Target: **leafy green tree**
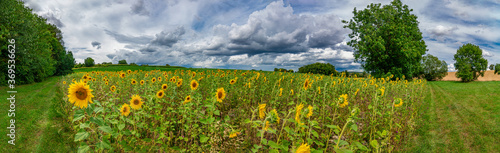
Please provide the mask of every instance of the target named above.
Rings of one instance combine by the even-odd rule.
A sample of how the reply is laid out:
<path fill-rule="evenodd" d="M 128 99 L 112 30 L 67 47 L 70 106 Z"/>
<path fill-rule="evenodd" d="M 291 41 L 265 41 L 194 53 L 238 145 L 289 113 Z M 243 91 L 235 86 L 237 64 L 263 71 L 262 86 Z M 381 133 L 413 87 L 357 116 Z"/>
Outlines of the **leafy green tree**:
<path fill-rule="evenodd" d="M 120 64 L 127 64 L 126 60 L 121 60 L 117 63 Z"/>
<path fill-rule="evenodd" d="M 458 49 L 456 54 L 454 56 L 455 64 L 455 69 L 458 70 L 456 74 L 456 77 L 461 79 L 464 82 L 468 82 L 476 80 L 480 76 L 484 76 L 484 71 L 486 71 L 487 67 L 487 60 L 483 58 L 482 51 L 478 46 L 469 43 L 462 46 Z"/>
<path fill-rule="evenodd" d="M 349 21 L 341 21 L 346 24 L 343 28 L 349 28 L 353 32 L 348 36 L 352 39 L 347 44 L 354 48 L 355 61 L 361 64 L 364 69 L 375 77 L 383 77 L 392 74 L 396 77 L 400 78 L 404 75 L 410 80 L 421 71 L 421 67 L 420 62 L 422 57 L 427 51 L 425 43 L 422 38 L 422 34 L 418 27 L 417 16 L 409 13 L 414 10 L 409 9 L 407 5 L 403 5 L 400 0 L 395 0 L 389 5 L 385 5 L 381 8 L 381 4 L 370 4 L 366 9 L 358 11 L 354 7 L 353 18 Z"/>
<path fill-rule="evenodd" d="M 315 64 L 311 64 L 300 67 L 298 73 L 309 73 L 320 74 L 329 75 L 333 74 L 334 75 L 338 75 L 338 73 L 335 69 L 335 66 L 334 66 L 329 63 L 313 63 Z"/>
<path fill-rule="evenodd" d="M 87 67 L 91 67 L 95 65 L 94 59 L 90 58 L 92 57 L 87 57 L 89 58 L 86 58 L 84 62 L 85 62 L 85 66 Z"/>
<path fill-rule="evenodd" d="M 494 70 L 494 66 L 496 65 L 492 64 L 489 66 L 490 71 L 491 70 Z"/>
<path fill-rule="evenodd" d="M 447 63 L 443 60 L 441 61 L 436 57 L 432 55 L 428 54 L 429 55 L 423 56 L 422 62 L 423 72 L 423 78 L 424 78 L 429 81 L 435 80 L 439 80 L 446 76 L 447 74 Z"/>
<path fill-rule="evenodd" d="M 496 74 L 500 75 L 500 64 L 496 64 L 495 67 L 494 75 L 495 74 Z"/>

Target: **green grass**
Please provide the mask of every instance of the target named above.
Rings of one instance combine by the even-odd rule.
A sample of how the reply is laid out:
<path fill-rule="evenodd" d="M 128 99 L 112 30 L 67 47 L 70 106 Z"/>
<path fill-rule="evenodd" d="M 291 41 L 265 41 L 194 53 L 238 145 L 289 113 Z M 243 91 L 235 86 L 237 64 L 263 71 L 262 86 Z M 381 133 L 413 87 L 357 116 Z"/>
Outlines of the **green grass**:
<path fill-rule="evenodd" d="M 4 130 L 0 130 L 0 152 L 67 152 L 72 149 L 72 142 L 67 139 L 73 136 L 65 134 L 69 128 L 64 126 L 62 120 L 61 116 L 57 114 L 55 110 L 57 106 L 53 105 L 55 101 L 61 98 L 60 92 L 56 92 L 58 81 L 62 77 L 51 77 L 44 81 L 39 83 L 18 86 L 14 89 L 18 92 L 15 95 L 16 99 L 15 108 L 15 117 L 16 135 L 15 146 L 11 145 L 6 142 L 10 140 L 6 135 L 8 131 L 6 128 L 10 125 L 9 121 L 11 118 L 7 115 L 10 103 L 5 99 L 11 95 L 6 92 L 10 90 L 6 87 L 0 87 L 0 98 L 3 102 L 0 103 L 0 115 L 0 127 Z"/>
<path fill-rule="evenodd" d="M 439 81 L 441 82 L 428 82 L 428 92 L 421 113 L 422 120 L 420 121 L 417 133 L 412 142 L 408 142 L 408 150 L 412 152 L 500 152 L 500 119 L 500 81 L 462 83 L 460 82 Z"/>

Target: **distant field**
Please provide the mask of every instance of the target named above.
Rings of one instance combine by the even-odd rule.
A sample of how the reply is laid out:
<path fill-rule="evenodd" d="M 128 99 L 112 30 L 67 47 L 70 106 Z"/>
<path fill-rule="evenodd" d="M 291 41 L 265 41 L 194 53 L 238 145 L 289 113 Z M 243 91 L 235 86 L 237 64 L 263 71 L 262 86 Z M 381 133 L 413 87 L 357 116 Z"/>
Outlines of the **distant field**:
<path fill-rule="evenodd" d="M 92 67 L 74 68 L 73 71 L 76 72 L 82 72 L 101 71 L 120 71 L 133 70 L 131 71 L 139 70 L 148 71 L 153 70 L 170 71 L 178 69 L 187 69 L 189 68 L 177 67 L 173 67 L 175 66 L 170 67 L 164 66 L 141 66 L 121 65 L 107 65 L 109 66 L 101 67 Z"/>
<path fill-rule="evenodd" d="M 493 70 L 489 70 L 491 71 L 486 71 L 483 77 L 479 77 L 478 80 L 479 81 L 500 81 L 500 75 L 496 74 L 495 75 Z M 448 75 L 443 78 L 442 81 L 460 81 L 460 79 L 455 76 L 456 72 L 448 72 Z"/>

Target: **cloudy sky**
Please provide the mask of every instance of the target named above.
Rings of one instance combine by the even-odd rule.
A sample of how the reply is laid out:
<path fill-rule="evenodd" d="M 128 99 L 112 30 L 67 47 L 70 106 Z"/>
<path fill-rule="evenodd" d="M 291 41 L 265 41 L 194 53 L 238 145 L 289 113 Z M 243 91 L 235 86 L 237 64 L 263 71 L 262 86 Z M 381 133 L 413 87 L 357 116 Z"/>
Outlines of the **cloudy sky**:
<path fill-rule="evenodd" d="M 371 3 L 389 4 L 391 0 L 250 0 L 77 0 L 24 0 L 26 6 L 32 8 L 34 12 L 46 18 L 62 30 L 65 44 L 68 50 L 73 51 L 77 63 L 88 57 L 94 58 L 97 63 L 106 62 L 116 63 L 124 58 L 128 63 L 164 65 L 168 64 L 189 67 L 198 67 L 270 70 L 277 67 L 297 70 L 300 66 L 317 62 L 327 62 L 333 64 L 337 70 L 362 71 L 360 65 L 354 62 L 353 51 L 347 44 L 349 29 L 344 29 L 341 20 L 351 20 L 354 7 L 361 10 Z M 448 63 L 452 70 L 453 56 L 459 47 L 467 43 L 479 45 L 489 63 L 500 63 L 500 0 L 403 0 L 418 17 L 419 25 L 430 54 L 434 55 Z"/>

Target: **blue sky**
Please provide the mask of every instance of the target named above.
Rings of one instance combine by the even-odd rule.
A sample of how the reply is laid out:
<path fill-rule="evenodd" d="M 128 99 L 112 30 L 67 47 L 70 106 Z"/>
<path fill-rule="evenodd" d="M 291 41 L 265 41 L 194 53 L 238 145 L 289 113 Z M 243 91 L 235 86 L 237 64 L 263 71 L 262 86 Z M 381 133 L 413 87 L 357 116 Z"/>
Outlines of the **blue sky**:
<path fill-rule="evenodd" d="M 359 11 L 371 3 L 389 4 L 390 0 L 273 0 L 149 0 L 77 0 L 73 1 L 59 0 L 25 0 L 25 5 L 32 8 L 34 12 L 46 18 L 61 29 L 67 49 L 73 52 L 77 63 L 88 57 L 94 58 L 96 62 L 117 62 L 124 59 L 130 63 L 162 65 L 166 64 L 190 67 L 197 67 L 271 70 L 276 67 L 297 70 L 300 66 L 317 62 L 328 62 L 335 66 L 337 70 L 362 71 L 360 64 L 354 62 L 353 49 L 347 45 L 349 29 L 344 29 L 341 20 L 348 20 L 352 18 L 352 12 L 355 6 Z M 404 4 L 408 5 L 418 17 L 419 26 L 427 46 L 428 52 L 449 64 L 449 70 L 453 70 L 453 56 L 459 47 L 467 43 L 479 45 L 489 63 L 500 63 L 500 0 L 480 0 L 476 1 L 458 0 L 403 0 Z"/>

